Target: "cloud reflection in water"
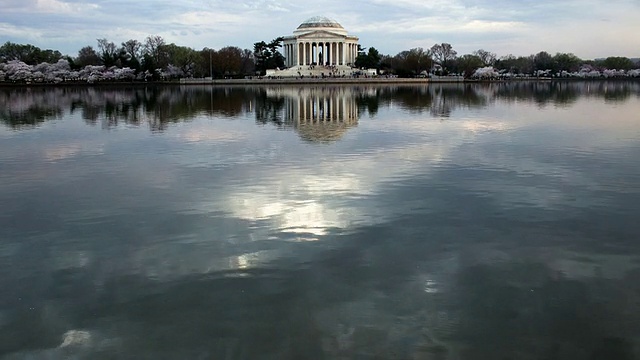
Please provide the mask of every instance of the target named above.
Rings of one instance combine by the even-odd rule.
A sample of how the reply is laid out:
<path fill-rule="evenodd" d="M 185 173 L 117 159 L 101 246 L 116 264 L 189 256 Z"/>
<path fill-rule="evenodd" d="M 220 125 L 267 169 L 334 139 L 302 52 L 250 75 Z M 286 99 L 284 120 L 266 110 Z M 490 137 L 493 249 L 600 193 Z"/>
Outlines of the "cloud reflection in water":
<path fill-rule="evenodd" d="M 46 355 L 177 358 L 187 357 L 274 358 L 352 357 L 474 359 L 515 358 L 633 358 L 638 333 L 638 270 L 637 221 L 639 189 L 637 111 L 640 92 L 637 83 L 527 83 L 409 87 L 237 88 L 75 89 L 0 93 L 0 115 L 3 140 L 0 144 L 0 239 L 0 288 L 12 290 L 0 294 L 0 355 L 11 358 Z M 90 346 L 72 346 L 74 339 L 86 339 L 89 333 Z"/>

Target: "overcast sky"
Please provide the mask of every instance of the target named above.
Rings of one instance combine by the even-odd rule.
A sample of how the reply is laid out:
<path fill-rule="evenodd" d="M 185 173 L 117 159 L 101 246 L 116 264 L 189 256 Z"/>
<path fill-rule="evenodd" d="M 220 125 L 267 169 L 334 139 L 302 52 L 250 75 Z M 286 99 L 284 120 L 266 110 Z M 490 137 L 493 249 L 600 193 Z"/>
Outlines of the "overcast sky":
<path fill-rule="evenodd" d="M 612 56 L 640 57 L 640 0 L 392 0 L 347 1 L 341 0 L 311 1 L 287 0 L 16 0 L 0 0 L 0 42 L 30 43 L 42 48 L 50 48 L 75 56 L 80 48 L 87 45 L 96 46 L 96 38 L 105 38 L 118 44 L 129 39 L 143 40 L 149 35 L 161 35 L 167 42 L 199 49 L 206 47 L 217 49 L 230 45 L 251 49 L 254 42 L 291 34 L 298 25 L 308 18 L 320 15 L 334 19 L 352 34 L 359 36 L 361 46 L 375 46 L 381 53 L 393 55 L 401 51 L 416 47 L 430 48 L 434 43 L 449 42 L 460 55 L 482 48 L 503 55 L 529 55 L 543 50 L 551 53 L 572 52 L 585 59 Z"/>

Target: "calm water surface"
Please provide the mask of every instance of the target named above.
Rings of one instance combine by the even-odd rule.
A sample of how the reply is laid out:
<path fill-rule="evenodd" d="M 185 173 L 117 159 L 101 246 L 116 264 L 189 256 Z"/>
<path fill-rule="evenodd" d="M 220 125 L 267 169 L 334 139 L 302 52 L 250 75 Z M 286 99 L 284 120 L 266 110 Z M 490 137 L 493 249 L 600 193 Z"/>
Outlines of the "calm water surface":
<path fill-rule="evenodd" d="M 361 86 L 286 87 L 46 88 L 0 90 L 0 359 L 636 359 L 640 352 L 640 82 L 573 82 L 403 87 Z"/>

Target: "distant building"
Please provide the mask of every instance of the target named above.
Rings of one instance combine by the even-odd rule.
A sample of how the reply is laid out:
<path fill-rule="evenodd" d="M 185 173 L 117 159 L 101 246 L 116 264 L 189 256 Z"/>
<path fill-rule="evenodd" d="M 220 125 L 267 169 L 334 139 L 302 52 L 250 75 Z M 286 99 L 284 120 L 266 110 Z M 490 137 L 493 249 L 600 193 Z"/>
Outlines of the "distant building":
<path fill-rule="evenodd" d="M 336 21 L 323 16 L 317 16 L 304 21 L 293 33 L 293 35 L 284 37 L 282 52 L 285 58 L 285 66 L 290 67 L 318 65 L 329 66 L 346 66 L 354 63 L 358 55 L 358 37 L 348 34 L 346 30 Z"/>

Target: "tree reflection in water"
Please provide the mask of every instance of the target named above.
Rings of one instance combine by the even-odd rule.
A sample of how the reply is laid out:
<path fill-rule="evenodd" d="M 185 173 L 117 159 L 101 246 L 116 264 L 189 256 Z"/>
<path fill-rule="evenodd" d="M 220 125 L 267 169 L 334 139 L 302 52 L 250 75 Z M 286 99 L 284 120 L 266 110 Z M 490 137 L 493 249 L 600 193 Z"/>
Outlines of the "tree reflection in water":
<path fill-rule="evenodd" d="M 573 103 L 581 96 L 601 97 L 609 101 L 622 101 L 640 93 L 639 83 L 631 81 L 549 82 L 513 82 L 489 84 L 434 84 L 422 86 L 351 86 L 297 87 L 291 86 L 269 87 L 253 86 L 239 87 L 175 86 L 153 87 L 70 87 L 3 88 L 0 92 L 0 122 L 11 128 L 18 129 L 34 127 L 46 121 L 58 119 L 67 113 L 74 114 L 78 111 L 88 124 L 95 125 L 99 123 L 104 128 L 116 127 L 120 124 L 139 126 L 146 123 L 152 131 L 164 131 L 169 124 L 191 120 L 199 116 L 219 116 L 227 118 L 234 118 L 254 111 L 258 123 L 272 123 L 278 126 L 289 126 L 296 122 L 290 112 L 293 105 L 283 100 L 297 97 L 323 99 L 321 106 L 325 104 L 324 99 L 347 101 L 349 106 L 355 106 L 356 118 L 366 113 L 373 118 L 381 106 L 386 107 L 393 103 L 410 112 L 429 112 L 434 118 L 447 118 L 455 108 L 472 108 L 483 107 L 494 99 L 509 101 L 533 101 L 540 106 L 551 104 L 564 106 Z M 312 108 L 313 116 L 317 116 L 325 108 Z"/>

